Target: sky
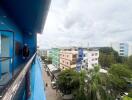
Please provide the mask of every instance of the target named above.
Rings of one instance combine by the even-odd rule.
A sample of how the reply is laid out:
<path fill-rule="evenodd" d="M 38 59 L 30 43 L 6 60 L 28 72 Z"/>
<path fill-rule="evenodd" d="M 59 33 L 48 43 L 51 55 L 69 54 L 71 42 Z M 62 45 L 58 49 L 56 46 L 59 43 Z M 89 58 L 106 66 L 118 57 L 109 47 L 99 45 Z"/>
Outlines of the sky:
<path fill-rule="evenodd" d="M 45 49 L 53 47 L 57 47 L 76 46 L 81 46 L 85 47 L 92 46 L 98 46 L 96 47 L 103 46 L 110 46 L 111 43 L 120 42 L 130 42 L 131 44 L 132 38 L 132 0 L 51 0 L 51 4 L 47 18 L 43 32 L 43 34 L 39 35 L 38 36 L 38 46 L 41 48 Z"/>

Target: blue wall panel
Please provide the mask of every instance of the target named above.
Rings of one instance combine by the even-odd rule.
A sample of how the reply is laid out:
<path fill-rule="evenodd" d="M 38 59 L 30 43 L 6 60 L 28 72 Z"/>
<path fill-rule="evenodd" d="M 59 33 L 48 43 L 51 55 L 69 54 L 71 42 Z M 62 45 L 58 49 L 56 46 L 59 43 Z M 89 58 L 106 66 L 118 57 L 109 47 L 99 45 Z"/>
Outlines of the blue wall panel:
<path fill-rule="evenodd" d="M 30 77 L 31 81 L 31 98 L 30 96 L 29 100 L 46 100 L 46 97 L 44 89 L 44 85 L 42 75 L 42 65 L 40 61 L 40 58 L 36 57 L 35 62 L 32 66 L 31 73 L 31 79 Z"/>
<path fill-rule="evenodd" d="M 16 24 L 12 22 L 12 21 L 4 11 L 1 7 L 0 9 L 0 30 L 10 30 L 14 32 L 14 47 L 15 50 L 15 45 L 16 41 L 20 43 L 22 45 L 20 47 L 24 46 L 23 45 L 23 35 L 21 31 L 22 30 L 18 30 L 20 29 L 15 25 Z M 14 68 L 11 69 L 16 69 L 17 68 L 20 63 L 21 65 L 22 59 L 22 55 L 17 56 L 17 55 L 14 55 Z M 13 36 L 13 34 L 11 31 L 10 33 L 5 31 L 6 32 L 3 32 L 1 33 L 7 36 L 11 36 L 9 37 Z M 11 55 L 13 55 L 13 49 L 13 48 L 11 49 L 10 50 Z M 15 54 L 15 51 L 14 53 Z"/>
<path fill-rule="evenodd" d="M 36 36 L 37 38 L 36 34 L 31 33 L 27 33 L 25 34 L 24 35 L 24 39 L 23 37 L 24 44 L 27 44 L 29 48 L 30 54 L 30 56 L 34 54 L 36 50 Z"/>

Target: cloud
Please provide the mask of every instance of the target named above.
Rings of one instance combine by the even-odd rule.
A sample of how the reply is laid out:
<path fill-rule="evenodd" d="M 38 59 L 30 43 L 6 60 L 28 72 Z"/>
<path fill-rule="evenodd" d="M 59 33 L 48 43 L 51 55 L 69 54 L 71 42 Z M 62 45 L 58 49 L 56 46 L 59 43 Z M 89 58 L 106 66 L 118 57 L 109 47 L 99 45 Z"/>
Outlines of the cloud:
<path fill-rule="evenodd" d="M 132 5 L 131 7 L 132 1 L 130 0 L 52 0 L 52 1 L 49 13 L 47 18 L 46 23 L 43 34 L 40 36 L 38 36 L 38 45 L 39 45 L 43 48 L 47 48 L 55 46 L 65 46 L 70 44 L 77 45 L 80 43 L 82 45 L 86 45 L 89 43 L 88 42 L 95 46 L 106 45 L 107 45 L 111 42 L 126 41 L 132 41 L 131 37 L 132 37 L 131 33 L 132 31 Z"/>

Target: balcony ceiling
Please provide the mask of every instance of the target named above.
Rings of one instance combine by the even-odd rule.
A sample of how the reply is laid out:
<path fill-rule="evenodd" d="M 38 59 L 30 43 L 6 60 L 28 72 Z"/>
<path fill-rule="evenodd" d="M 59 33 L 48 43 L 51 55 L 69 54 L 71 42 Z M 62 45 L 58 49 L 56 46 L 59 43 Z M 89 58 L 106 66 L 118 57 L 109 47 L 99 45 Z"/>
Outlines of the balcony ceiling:
<path fill-rule="evenodd" d="M 2 4 L 3 9 L 7 12 L 8 16 L 10 16 L 20 29 L 25 32 L 40 33 L 42 32 L 45 22 L 49 6 L 50 2 L 50 0 L 0 0 L 1 3 L 0 4 Z"/>

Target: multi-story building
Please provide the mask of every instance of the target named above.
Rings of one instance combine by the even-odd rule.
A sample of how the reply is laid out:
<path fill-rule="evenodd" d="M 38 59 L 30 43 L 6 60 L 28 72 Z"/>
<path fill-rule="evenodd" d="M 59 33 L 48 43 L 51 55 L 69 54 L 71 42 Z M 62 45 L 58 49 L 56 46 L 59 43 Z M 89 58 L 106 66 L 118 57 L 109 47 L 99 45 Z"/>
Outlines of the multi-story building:
<path fill-rule="evenodd" d="M 60 49 L 58 48 L 52 48 L 51 53 L 52 63 L 55 67 L 59 68 L 60 62 Z"/>
<path fill-rule="evenodd" d="M 42 49 L 38 49 L 37 52 L 39 56 L 47 56 L 47 51 Z"/>
<path fill-rule="evenodd" d="M 130 55 L 131 55 L 131 51 L 130 44 L 126 43 L 112 43 L 112 45 L 111 45 L 114 50 L 118 52 L 119 56 L 123 56 L 126 57 Z"/>
<path fill-rule="evenodd" d="M 129 48 L 127 43 L 120 43 L 119 46 L 120 46 L 119 49 L 119 54 L 120 56 L 124 56 L 127 57 L 128 55 L 128 48 Z"/>
<path fill-rule="evenodd" d="M 132 44 L 130 43 L 129 44 L 128 52 L 129 50 L 128 55 L 128 56 L 132 56 Z"/>
<path fill-rule="evenodd" d="M 100 50 L 87 50 L 89 51 L 85 50 L 84 53 L 84 57 L 82 63 L 82 70 L 83 68 L 90 69 L 94 67 L 94 66 L 98 65 L 99 51 Z"/>
<path fill-rule="evenodd" d="M 48 58 L 52 58 L 52 49 L 48 49 L 47 52 L 47 56 Z"/>
<path fill-rule="evenodd" d="M 64 49 L 60 51 L 60 69 L 62 70 L 71 68 L 74 69 L 76 68 L 76 64 L 78 51 L 75 49 Z"/>

